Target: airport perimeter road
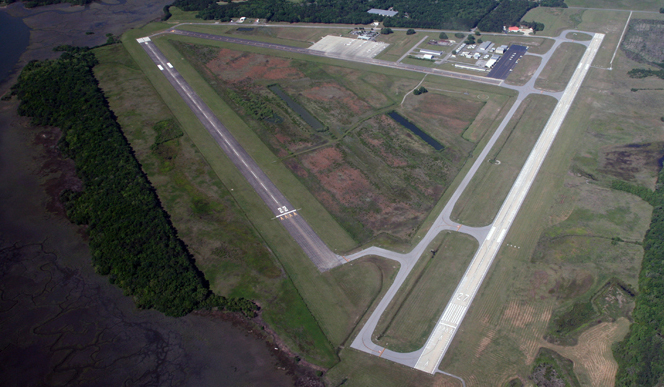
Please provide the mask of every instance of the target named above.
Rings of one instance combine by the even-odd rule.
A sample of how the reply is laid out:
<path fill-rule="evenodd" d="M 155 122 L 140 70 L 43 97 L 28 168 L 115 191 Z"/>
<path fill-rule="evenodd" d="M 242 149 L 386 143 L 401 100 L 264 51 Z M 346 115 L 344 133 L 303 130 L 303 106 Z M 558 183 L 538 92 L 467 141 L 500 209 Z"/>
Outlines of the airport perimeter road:
<path fill-rule="evenodd" d="M 603 40 L 604 34 L 595 34 L 558 103 L 502 206 L 489 233 L 484 240 L 465 273 L 432 333 L 426 343 L 424 349 L 414 368 L 430 373 L 435 373 L 481 285 L 506 236 L 559 130 Z"/>
<path fill-rule="evenodd" d="M 338 55 L 314 50 L 251 40 L 210 34 L 186 31 L 170 28 L 166 33 L 219 41 L 283 51 L 302 54 L 339 59 L 346 61 L 362 63 L 429 74 L 499 86 L 502 84 L 502 80 L 467 74 L 420 66 L 399 63 L 376 59 L 353 56 Z"/>
<path fill-rule="evenodd" d="M 281 223 L 314 263 L 320 271 L 325 271 L 342 264 L 345 260 L 332 252 L 273 183 L 196 93 L 149 38 L 140 38 L 138 42 L 166 77 L 233 163 L 237 167 L 275 216 L 275 221 Z"/>

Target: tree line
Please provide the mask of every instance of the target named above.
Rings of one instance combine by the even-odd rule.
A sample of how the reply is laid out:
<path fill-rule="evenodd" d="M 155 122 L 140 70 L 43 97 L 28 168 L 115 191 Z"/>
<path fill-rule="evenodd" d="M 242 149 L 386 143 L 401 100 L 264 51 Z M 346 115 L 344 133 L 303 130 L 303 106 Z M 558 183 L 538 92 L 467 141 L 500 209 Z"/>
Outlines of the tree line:
<path fill-rule="evenodd" d="M 627 335 L 624 340 L 614 347 L 614 355 L 619 366 L 616 378 L 616 387 L 631 386 L 654 386 L 664 382 L 664 201 L 664 171 L 660 171 L 657 187 L 655 191 L 623 182 L 614 182 L 611 187 L 638 195 L 654 206 L 650 227 L 643 240 L 644 255 L 638 281 L 639 289 L 632 314 L 633 322 Z"/>
<path fill-rule="evenodd" d="M 251 315 L 255 314 L 256 306 L 252 301 L 239 298 L 229 299 L 215 295 L 210 291 L 208 282 L 195 265 L 191 255 L 177 234 L 153 187 L 144 173 L 96 81 L 92 69 L 97 63 L 96 56 L 86 48 L 60 47 L 66 51 L 56 60 L 33 61 L 24 67 L 11 93 L 20 99 L 18 111 L 21 116 L 30 116 L 33 124 L 55 126 L 63 131 L 58 145 L 61 153 L 75 162 L 77 174 L 83 181 L 83 189 L 79 191 L 65 190 L 61 195 L 69 220 L 80 225 L 86 225 L 93 264 L 98 273 L 108 276 L 110 281 L 123 289 L 126 294 L 132 296 L 139 308 L 153 308 L 171 316 L 182 316 L 196 309 L 218 307 Z"/>
<path fill-rule="evenodd" d="M 538 2 L 523 0 L 502 0 L 498 2 L 494 0 L 305 0 L 301 2 L 294 2 L 287 0 L 254 0 L 245 2 L 218 4 L 216 0 L 176 0 L 172 5 L 186 11 L 199 11 L 197 17 L 207 20 L 215 19 L 226 22 L 238 17 L 259 18 L 270 21 L 319 23 L 368 24 L 376 20 L 383 22 L 385 27 L 442 29 L 466 30 L 478 26 L 484 31 L 501 32 L 503 25 L 514 25 L 530 9 L 539 5 L 548 6 L 564 6 L 564 0 L 545 0 Z M 399 12 L 395 17 L 387 17 L 366 13 L 370 8 L 387 9 L 392 7 Z"/>

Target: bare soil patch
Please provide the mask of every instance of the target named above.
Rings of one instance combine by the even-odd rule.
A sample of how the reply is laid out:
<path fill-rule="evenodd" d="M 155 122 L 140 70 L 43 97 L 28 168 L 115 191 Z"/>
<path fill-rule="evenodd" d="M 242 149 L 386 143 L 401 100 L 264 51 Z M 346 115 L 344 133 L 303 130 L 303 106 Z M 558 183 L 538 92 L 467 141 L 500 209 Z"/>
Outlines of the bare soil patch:
<path fill-rule="evenodd" d="M 359 235 L 370 237 L 382 232 L 405 238 L 423 219 L 442 193 L 448 177 L 456 171 L 444 160 L 443 156 L 385 115 L 381 115 L 366 121 L 357 132 L 337 144 L 315 150 L 287 160 L 285 164 L 300 177 L 307 177 L 303 181 L 340 222 Z"/>
<path fill-rule="evenodd" d="M 658 142 L 653 143 L 631 144 L 612 146 L 603 150 L 600 154 L 599 161 L 600 166 L 599 171 L 622 180 L 636 182 L 639 177 L 645 173 L 649 176 L 657 173 L 664 158 L 664 143 Z"/>
<path fill-rule="evenodd" d="M 247 53 L 221 48 L 216 58 L 207 62 L 205 65 L 211 72 L 223 80 L 229 82 L 237 82 L 248 79 L 253 81 L 260 80 L 298 79 L 304 76 L 297 68 L 291 66 L 291 60 L 258 54 L 252 53 Z"/>

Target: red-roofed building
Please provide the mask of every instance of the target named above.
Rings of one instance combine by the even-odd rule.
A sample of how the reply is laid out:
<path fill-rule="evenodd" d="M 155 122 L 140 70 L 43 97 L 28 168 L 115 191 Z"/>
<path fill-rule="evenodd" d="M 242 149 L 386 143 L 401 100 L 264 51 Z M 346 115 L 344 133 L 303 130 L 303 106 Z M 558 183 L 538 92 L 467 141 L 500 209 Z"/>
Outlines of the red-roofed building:
<path fill-rule="evenodd" d="M 511 32 L 519 32 L 519 27 L 513 26 L 512 26 L 508 28 L 508 31 Z"/>

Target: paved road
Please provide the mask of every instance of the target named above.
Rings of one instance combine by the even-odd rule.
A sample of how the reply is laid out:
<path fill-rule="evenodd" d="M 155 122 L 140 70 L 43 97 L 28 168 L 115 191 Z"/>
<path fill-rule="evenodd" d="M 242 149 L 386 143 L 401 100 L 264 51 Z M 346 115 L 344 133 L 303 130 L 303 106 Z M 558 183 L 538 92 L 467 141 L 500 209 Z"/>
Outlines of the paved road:
<path fill-rule="evenodd" d="M 564 92 L 502 206 L 490 230 L 470 264 L 427 342 L 422 353 L 416 363 L 415 368 L 433 374 L 444 356 L 481 285 L 502 245 L 505 238 L 558 132 L 603 40 L 604 34 L 595 34 Z"/>
<path fill-rule="evenodd" d="M 325 271 L 344 263 L 344 259 L 331 251 L 303 218 L 298 213 L 293 206 L 277 188 L 203 101 L 193 90 L 176 69 L 172 66 L 161 52 L 149 38 L 142 38 L 138 40 L 146 52 L 163 73 L 208 131 L 270 209 L 275 216 L 275 221 L 280 222 L 311 259 L 320 271 Z"/>

